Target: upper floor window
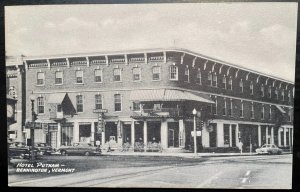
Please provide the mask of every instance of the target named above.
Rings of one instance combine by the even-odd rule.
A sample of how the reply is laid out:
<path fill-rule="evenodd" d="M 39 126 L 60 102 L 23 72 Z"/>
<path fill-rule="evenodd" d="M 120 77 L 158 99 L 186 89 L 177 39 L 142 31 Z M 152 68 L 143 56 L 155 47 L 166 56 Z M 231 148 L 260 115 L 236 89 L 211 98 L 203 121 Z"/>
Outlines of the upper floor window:
<path fill-rule="evenodd" d="M 226 89 L 227 82 L 226 81 L 226 76 L 224 75 L 222 80 L 223 88 Z"/>
<path fill-rule="evenodd" d="M 38 72 L 37 75 L 37 85 L 44 85 L 45 80 L 45 76 L 44 72 Z"/>
<path fill-rule="evenodd" d="M 240 112 L 240 117 L 244 117 L 244 105 L 243 101 L 241 101 Z"/>
<path fill-rule="evenodd" d="M 211 97 L 215 102 L 215 104 L 211 104 L 211 114 L 212 114 L 216 115 L 217 113 L 217 107 L 218 103 L 217 100 L 217 96 L 211 96 Z"/>
<path fill-rule="evenodd" d="M 154 66 L 152 69 L 152 80 L 160 80 L 160 67 L 158 66 Z"/>
<path fill-rule="evenodd" d="M 62 71 L 58 71 L 56 72 L 55 73 L 55 84 L 62 84 L 63 82 L 63 72 Z"/>
<path fill-rule="evenodd" d="M 178 80 L 178 67 L 176 66 L 170 66 L 170 80 Z"/>
<path fill-rule="evenodd" d="M 197 81 L 197 83 L 201 85 L 202 83 L 202 75 L 200 69 L 201 68 L 198 68 L 196 77 Z"/>
<path fill-rule="evenodd" d="M 253 95 L 254 91 L 253 81 L 251 81 L 250 84 L 250 94 Z"/>
<path fill-rule="evenodd" d="M 76 78 L 76 83 L 83 83 L 83 71 L 81 70 L 77 70 L 75 74 Z"/>
<path fill-rule="evenodd" d="M 231 116 L 232 116 L 232 112 L 233 106 L 232 99 L 230 99 L 230 105 L 228 111 L 228 115 Z"/>
<path fill-rule="evenodd" d="M 261 96 L 264 97 L 264 85 L 262 83 L 261 87 L 260 92 L 261 90 Z"/>
<path fill-rule="evenodd" d="M 262 106 L 261 111 L 261 119 L 264 119 L 265 108 L 263 104 Z"/>
<path fill-rule="evenodd" d="M 213 77 L 212 82 L 212 86 L 217 87 L 217 74 L 215 73 L 213 73 L 213 76 L 212 79 Z"/>
<path fill-rule="evenodd" d="M 272 118 L 272 105 L 270 105 L 269 108 L 269 120 L 273 119 Z"/>
<path fill-rule="evenodd" d="M 141 104 L 137 102 L 133 102 L 133 111 L 140 111 L 141 109 L 140 104 L 141 106 Z"/>
<path fill-rule="evenodd" d="M 38 113 L 44 113 L 44 98 L 42 97 L 38 97 L 37 100 L 37 107 Z"/>
<path fill-rule="evenodd" d="M 228 83 L 229 89 L 232 90 L 232 77 L 230 77 Z"/>
<path fill-rule="evenodd" d="M 272 90 L 270 85 L 268 88 L 268 97 L 271 98 L 271 92 Z"/>
<path fill-rule="evenodd" d="M 241 79 L 239 84 L 240 88 L 240 92 L 243 93 L 243 88 L 244 88 L 243 84 L 243 80 Z"/>
<path fill-rule="evenodd" d="M 223 115 L 226 116 L 227 110 L 227 102 L 225 98 L 224 99 L 224 104 L 223 111 Z"/>
<path fill-rule="evenodd" d="M 276 87 L 275 92 L 275 97 L 278 101 L 278 89 Z"/>
<path fill-rule="evenodd" d="M 102 82 L 102 70 L 100 69 L 96 69 L 94 72 L 95 82 Z"/>
<path fill-rule="evenodd" d="M 208 74 L 208 81 L 210 86 L 212 86 L 212 73 L 210 71 Z"/>
<path fill-rule="evenodd" d="M 96 94 L 95 97 L 95 109 L 102 109 L 102 95 L 100 94 Z"/>
<path fill-rule="evenodd" d="M 282 101 L 286 100 L 285 99 L 285 93 L 283 88 L 281 92 Z"/>
<path fill-rule="evenodd" d="M 83 112 L 83 96 L 81 95 L 77 95 L 76 98 L 76 106 L 77 112 Z"/>
<path fill-rule="evenodd" d="M 122 110 L 122 108 L 121 103 L 122 105 L 121 100 L 121 95 L 119 94 L 115 94 L 114 97 L 114 107 L 116 112 L 117 110 L 117 112 Z"/>
<path fill-rule="evenodd" d="M 132 71 L 133 75 L 133 81 L 140 81 L 141 79 L 141 68 L 135 67 L 134 67 Z"/>
<path fill-rule="evenodd" d="M 251 106 L 251 119 L 254 119 L 254 105 L 252 101 Z"/>
<path fill-rule="evenodd" d="M 121 81 L 121 69 L 117 68 L 116 67 L 113 71 L 113 80 L 117 82 L 120 81 Z"/>
<path fill-rule="evenodd" d="M 185 82 L 189 82 L 190 81 L 189 76 L 189 69 L 187 68 L 185 68 L 184 79 Z"/>
<path fill-rule="evenodd" d="M 291 102 L 291 91 L 289 91 L 288 94 L 288 101 Z"/>

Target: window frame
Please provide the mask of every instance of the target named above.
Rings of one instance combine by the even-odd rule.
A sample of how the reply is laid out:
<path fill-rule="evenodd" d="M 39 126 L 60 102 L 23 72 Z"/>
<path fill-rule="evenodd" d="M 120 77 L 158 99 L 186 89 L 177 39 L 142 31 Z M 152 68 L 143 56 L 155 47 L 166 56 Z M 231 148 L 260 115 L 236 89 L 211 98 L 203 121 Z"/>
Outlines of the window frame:
<path fill-rule="evenodd" d="M 249 86 L 250 90 L 250 95 L 253 95 L 254 93 L 254 86 L 253 81 L 251 81 Z"/>
<path fill-rule="evenodd" d="M 159 66 L 153 66 L 152 69 L 152 81 L 160 81 L 161 79 L 161 67 Z M 158 79 L 154 79 L 154 75 L 158 75 L 159 78 Z M 155 70 L 155 69 L 159 69 L 156 71 Z M 153 73 L 155 72 L 159 72 L 157 73 Z"/>
<path fill-rule="evenodd" d="M 114 112 L 122 112 L 122 98 L 121 94 L 117 93 L 118 94 L 114 94 Z M 116 96 L 118 96 L 119 94 L 120 100 L 119 98 L 120 102 L 117 103 L 116 100 L 117 99 Z M 120 110 L 115 110 L 117 109 L 116 104 L 120 104 Z"/>
<path fill-rule="evenodd" d="M 261 91 L 261 97 L 265 97 L 264 93 L 265 91 L 264 86 L 265 85 L 261 84 L 260 93 Z"/>
<path fill-rule="evenodd" d="M 84 82 L 83 76 L 84 78 L 83 70 L 76 70 L 75 73 L 75 83 L 78 84 L 83 84 Z M 78 82 L 78 78 L 80 78 L 80 74 L 77 73 L 81 73 L 82 77 L 81 75 L 82 81 L 83 82 Z"/>
<path fill-rule="evenodd" d="M 141 103 L 139 102 L 133 102 L 132 105 L 132 110 L 136 112 L 141 112 Z M 137 110 L 135 107 L 137 104 L 139 106 Z"/>
<path fill-rule="evenodd" d="M 62 85 L 63 84 L 63 71 L 56 71 L 55 74 L 55 85 Z M 61 75 L 62 73 L 61 78 L 58 78 L 57 75 L 59 73 L 61 73 Z M 61 80 L 61 83 L 57 83 L 57 79 L 62 79 Z"/>
<path fill-rule="evenodd" d="M 101 69 L 95 69 L 94 72 L 94 82 L 97 83 L 102 83 L 103 81 L 103 70 Z M 99 75 L 97 75 L 97 73 L 99 70 L 100 76 L 100 81 L 97 80 L 97 77 L 99 77 Z"/>
<path fill-rule="evenodd" d="M 198 68 L 196 76 L 196 83 L 200 85 L 202 85 L 202 74 L 200 68 Z"/>
<path fill-rule="evenodd" d="M 254 104 L 255 103 L 251 102 L 251 108 L 250 115 L 251 113 L 250 117 L 251 119 L 255 119 L 255 113 L 254 108 Z"/>
<path fill-rule="evenodd" d="M 233 81 L 231 76 L 230 76 L 228 81 L 229 89 L 229 90 L 233 90 Z"/>
<path fill-rule="evenodd" d="M 262 105 L 261 112 L 261 120 L 264 120 L 265 118 L 265 109 L 264 105 Z"/>
<path fill-rule="evenodd" d="M 45 112 L 45 104 L 44 97 L 43 96 L 39 96 L 38 98 L 37 96 L 37 113 L 40 114 L 44 114 Z"/>
<path fill-rule="evenodd" d="M 222 79 L 223 89 L 227 89 L 227 79 L 225 75 L 224 75 Z"/>
<path fill-rule="evenodd" d="M 214 87 L 218 87 L 218 77 L 216 72 L 215 72 L 213 73 L 212 74 L 212 86 Z M 214 83 L 215 83 L 215 84 L 214 85 Z"/>
<path fill-rule="evenodd" d="M 36 85 L 39 86 L 44 86 L 45 84 L 45 72 L 37 72 L 36 81 Z M 39 74 L 42 74 L 43 76 L 43 78 L 41 79 L 39 79 Z M 42 83 L 39 83 L 40 80 L 42 80 Z"/>
<path fill-rule="evenodd" d="M 240 91 L 240 93 L 242 93 L 244 92 L 244 84 L 242 78 L 241 79 L 239 83 Z"/>
<path fill-rule="evenodd" d="M 244 104 L 242 100 L 241 102 L 240 114 L 240 118 L 244 118 Z"/>
<path fill-rule="evenodd" d="M 224 106 L 223 110 L 223 114 L 221 115 L 226 116 L 227 116 L 227 101 L 225 97 L 224 100 L 224 104 L 223 108 Z"/>
<path fill-rule="evenodd" d="M 113 82 L 122 82 L 122 72 L 121 68 L 114 68 L 113 71 Z M 115 71 L 119 71 L 119 73 L 120 74 L 116 75 Z M 117 75 L 118 77 L 119 75 L 119 80 L 116 79 Z"/>
<path fill-rule="evenodd" d="M 141 68 L 139 67 L 133 67 L 132 70 L 132 79 L 134 82 L 141 81 Z M 137 74 L 139 78 L 140 79 L 135 79 L 135 74 L 136 76 L 135 70 L 138 70 L 138 74 Z"/>
<path fill-rule="evenodd" d="M 83 95 L 76 95 L 76 112 L 79 113 L 83 113 L 84 111 L 84 102 Z M 80 105 L 81 105 L 82 110 L 80 111 L 78 110 Z M 81 103 L 78 102 L 81 100 Z"/>
<path fill-rule="evenodd" d="M 95 109 L 103 109 L 103 98 L 102 94 L 95 94 Z M 98 108 L 100 107 L 96 107 L 100 105 L 102 107 Z M 101 102 L 99 102 L 100 99 Z"/>
<path fill-rule="evenodd" d="M 172 65 L 171 65 L 169 69 L 169 75 L 170 73 L 169 78 L 169 80 L 174 81 L 178 81 L 178 66 Z M 176 70 L 171 70 L 174 69 Z M 174 78 L 173 76 L 174 74 Z"/>
<path fill-rule="evenodd" d="M 190 72 L 189 68 L 186 67 L 184 73 L 184 82 L 185 82 L 189 83 L 190 81 Z M 187 78 L 187 79 L 186 80 L 186 78 Z"/>

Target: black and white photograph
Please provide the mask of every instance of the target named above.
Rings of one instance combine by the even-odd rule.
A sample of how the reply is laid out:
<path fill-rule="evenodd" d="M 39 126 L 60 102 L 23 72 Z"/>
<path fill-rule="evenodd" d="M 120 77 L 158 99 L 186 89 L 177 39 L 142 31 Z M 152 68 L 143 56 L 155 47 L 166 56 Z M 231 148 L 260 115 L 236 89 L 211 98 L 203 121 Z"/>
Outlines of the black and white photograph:
<path fill-rule="evenodd" d="M 5 6 L 5 67 L 6 87 L 8 187 L 131 188 L 273 189 L 292 189 L 296 45 L 298 2 L 225 2 L 199 3 L 78 4 Z"/>

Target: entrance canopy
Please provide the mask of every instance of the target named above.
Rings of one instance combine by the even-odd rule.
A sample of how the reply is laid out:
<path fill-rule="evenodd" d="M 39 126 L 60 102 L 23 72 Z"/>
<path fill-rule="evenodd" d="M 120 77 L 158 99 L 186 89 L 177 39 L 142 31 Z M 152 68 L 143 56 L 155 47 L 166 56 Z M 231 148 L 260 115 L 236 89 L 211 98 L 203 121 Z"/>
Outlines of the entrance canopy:
<path fill-rule="evenodd" d="M 137 90 L 131 91 L 130 98 L 131 101 L 138 101 L 142 102 L 153 101 L 194 101 L 208 103 L 214 103 L 207 95 L 198 93 L 197 94 L 187 91 L 178 90 L 172 89 L 153 89 L 151 90 Z"/>
<path fill-rule="evenodd" d="M 48 103 L 55 104 L 61 104 L 63 101 L 66 95 L 66 93 L 57 93 L 55 94 L 50 94 L 48 101 Z"/>

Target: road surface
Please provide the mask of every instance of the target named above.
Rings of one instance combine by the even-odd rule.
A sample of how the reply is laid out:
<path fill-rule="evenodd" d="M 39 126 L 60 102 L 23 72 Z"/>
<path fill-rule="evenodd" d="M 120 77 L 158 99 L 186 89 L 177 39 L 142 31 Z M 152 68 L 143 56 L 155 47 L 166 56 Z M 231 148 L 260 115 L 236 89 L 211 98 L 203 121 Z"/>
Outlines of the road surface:
<path fill-rule="evenodd" d="M 182 164 L 170 164 L 150 166 L 138 165 L 142 162 L 135 161 L 135 166 L 123 167 L 114 167 L 97 169 L 97 168 L 86 171 L 77 172 L 72 174 L 57 175 L 43 178 L 32 178 L 26 181 L 9 179 L 9 186 L 26 186 L 71 187 L 126 187 L 181 188 L 229 188 L 264 189 L 290 189 L 292 185 L 292 154 L 288 155 L 260 156 L 219 157 L 211 157 L 201 161 Z"/>

